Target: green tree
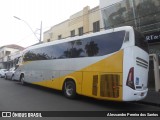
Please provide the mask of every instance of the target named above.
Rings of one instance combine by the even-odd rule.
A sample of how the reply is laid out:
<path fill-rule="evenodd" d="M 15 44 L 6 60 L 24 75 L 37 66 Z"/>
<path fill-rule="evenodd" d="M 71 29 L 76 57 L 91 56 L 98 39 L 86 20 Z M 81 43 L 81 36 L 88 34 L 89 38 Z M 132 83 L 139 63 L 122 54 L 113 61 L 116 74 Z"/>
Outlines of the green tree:
<path fill-rule="evenodd" d="M 98 45 L 93 41 L 90 42 L 85 45 L 85 49 L 88 56 L 93 56 L 98 54 L 99 50 Z"/>

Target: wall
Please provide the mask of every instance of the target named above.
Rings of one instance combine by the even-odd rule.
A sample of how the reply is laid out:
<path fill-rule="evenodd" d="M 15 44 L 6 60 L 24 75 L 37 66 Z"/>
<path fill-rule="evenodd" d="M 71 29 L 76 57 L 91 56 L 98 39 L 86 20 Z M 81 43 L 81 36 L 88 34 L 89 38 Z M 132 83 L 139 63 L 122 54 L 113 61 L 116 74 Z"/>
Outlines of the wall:
<path fill-rule="evenodd" d="M 104 28 L 101 26 L 101 21 L 100 20 L 101 16 L 100 15 L 100 11 L 99 6 L 98 6 L 94 8 L 89 11 L 89 31 L 91 31 L 90 34 L 93 30 L 93 23 L 97 21 L 100 21 L 100 28 Z"/>
<path fill-rule="evenodd" d="M 121 0 L 100 0 L 100 7 L 101 9 L 107 6 L 109 6 L 118 2 L 123 1 Z"/>
<path fill-rule="evenodd" d="M 50 28 L 48 31 L 44 32 L 44 40 L 42 41 L 47 42 L 48 39 L 52 40 L 50 41 L 56 40 L 58 39 L 58 35 L 62 35 L 62 38 L 70 37 L 71 36 L 70 32 L 73 30 L 75 30 L 75 35 L 78 35 L 78 28 L 83 27 L 83 33 L 86 34 L 90 33 L 90 31 L 93 31 L 93 22 L 100 21 L 100 15 L 99 6 L 92 9 L 91 10 L 89 6 L 87 6 L 83 8 L 84 9 L 80 11 L 72 15 L 71 15 L 69 19 Z"/>
<path fill-rule="evenodd" d="M 7 53 L 13 54 L 12 53 L 19 51 L 19 50 L 11 48 L 4 47 L 0 49 L 0 62 L 2 62 L 7 59 L 3 59 L 10 54 Z"/>

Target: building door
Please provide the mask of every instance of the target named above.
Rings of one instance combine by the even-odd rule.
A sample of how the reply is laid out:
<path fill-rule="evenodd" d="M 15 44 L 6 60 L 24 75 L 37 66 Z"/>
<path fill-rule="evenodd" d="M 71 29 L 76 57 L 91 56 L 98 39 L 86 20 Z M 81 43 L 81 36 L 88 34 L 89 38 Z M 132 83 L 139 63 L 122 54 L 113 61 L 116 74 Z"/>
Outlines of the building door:
<path fill-rule="evenodd" d="M 159 91 L 160 89 L 160 80 L 159 69 L 159 65 L 158 58 L 156 54 L 150 54 L 149 67 L 149 71 L 148 82 L 148 86 L 149 90 Z"/>

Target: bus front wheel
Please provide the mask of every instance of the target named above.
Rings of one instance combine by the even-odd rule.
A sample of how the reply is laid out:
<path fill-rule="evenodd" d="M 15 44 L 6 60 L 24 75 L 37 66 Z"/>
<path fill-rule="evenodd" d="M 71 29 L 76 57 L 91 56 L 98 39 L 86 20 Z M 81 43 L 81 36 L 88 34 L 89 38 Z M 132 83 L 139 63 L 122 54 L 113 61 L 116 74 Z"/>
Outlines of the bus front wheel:
<path fill-rule="evenodd" d="M 64 84 L 63 92 L 64 92 L 65 97 L 72 99 L 76 97 L 76 86 L 74 82 L 72 81 L 66 81 Z"/>

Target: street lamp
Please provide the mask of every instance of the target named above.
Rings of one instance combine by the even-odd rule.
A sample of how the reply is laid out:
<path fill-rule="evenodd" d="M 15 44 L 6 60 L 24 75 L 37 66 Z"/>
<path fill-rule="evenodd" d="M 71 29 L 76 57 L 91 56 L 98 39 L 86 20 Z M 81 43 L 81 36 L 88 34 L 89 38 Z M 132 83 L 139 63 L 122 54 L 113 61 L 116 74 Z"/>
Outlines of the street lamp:
<path fill-rule="evenodd" d="M 40 32 L 40 38 L 37 37 L 37 36 L 28 23 L 24 20 L 19 18 L 20 17 L 13 16 L 14 18 L 22 21 L 28 26 L 33 33 L 38 40 L 40 44 L 41 40 L 42 34 L 42 22 L 41 20 L 40 30 L 39 28 Z"/>

